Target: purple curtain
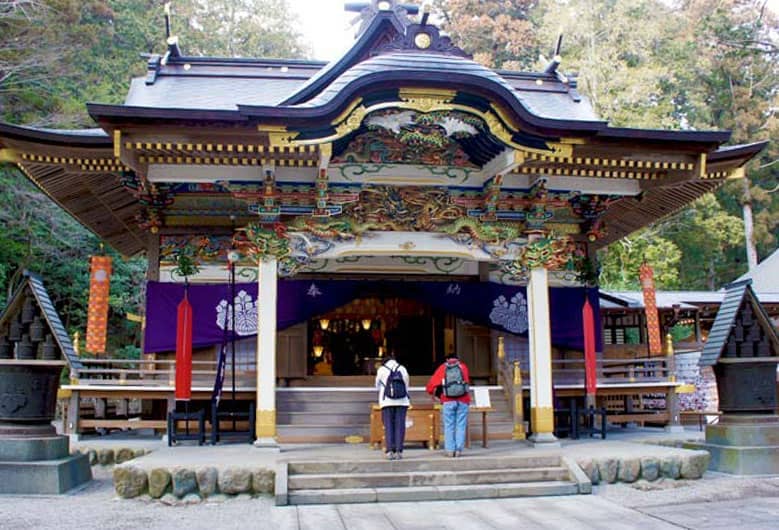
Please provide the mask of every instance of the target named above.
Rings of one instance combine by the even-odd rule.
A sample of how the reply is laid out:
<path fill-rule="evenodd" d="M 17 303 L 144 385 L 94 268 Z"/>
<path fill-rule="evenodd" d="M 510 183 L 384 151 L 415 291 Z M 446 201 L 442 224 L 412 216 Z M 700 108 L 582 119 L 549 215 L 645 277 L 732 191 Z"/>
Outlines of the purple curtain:
<path fill-rule="evenodd" d="M 526 335 L 528 326 L 526 289 L 487 282 L 423 282 L 324 280 L 280 280 L 278 284 L 277 327 L 281 330 L 332 310 L 358 297 L 398 297 L 413 298 L 463 319 L 517 335 Z M 232 297 L 230 284 L 191 284 L 188 295 L 194 311 L 193 348 L 223 343 L 226 327 L 231 330 L 228 305 Z M 145 348 L 146 353 L 175 350 L 175 330 L 176 308 L 183 296 L 183 284 L 147 282 Z M 583 351 L 584 340 L 581 308 L 585 297 L 585 288 L 550 288 L 550 307 L 553 345 Z M 236 337 L 243 338 L 255 336 L 257 321 L 257 283 L 242 283 L 235 286 Z M 588 296 L 599 323 L 598 291 L 591 288 Z M 600 349 L 600 326 L 596 326 L 596 343 Z"/>

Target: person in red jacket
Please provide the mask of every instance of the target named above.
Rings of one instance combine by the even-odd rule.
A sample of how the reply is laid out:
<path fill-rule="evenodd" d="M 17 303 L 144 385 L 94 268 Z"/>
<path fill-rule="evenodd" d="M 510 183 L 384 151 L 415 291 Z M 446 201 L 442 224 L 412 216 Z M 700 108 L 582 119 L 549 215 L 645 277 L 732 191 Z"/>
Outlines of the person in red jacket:
<path fill-rule="evenodd" d="M 447 357 L 445 362 L 439 366 L 426 385 L 426 391 L 431 395 L 439 398 L 443 406 L 444 438 L 445 452 L 453 457 L 460 457 L 465 443 L 466 432 L 470 400 L 469 387 L 470 381 L 469 370 L 453 351 Z"/>

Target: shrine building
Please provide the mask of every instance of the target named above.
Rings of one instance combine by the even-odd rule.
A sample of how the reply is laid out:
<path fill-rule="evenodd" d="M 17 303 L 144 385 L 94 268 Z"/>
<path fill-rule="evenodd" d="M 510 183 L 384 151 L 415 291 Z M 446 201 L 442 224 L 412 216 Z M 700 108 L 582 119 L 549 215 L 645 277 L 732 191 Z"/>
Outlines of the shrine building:
<path fill-rule="evenodd" d="M 79 398 L 140 399 L 172 406 L 176 311 L 183 294 L 183 278 L 176 275 L 174 261 L 181 251 L 191 251 L 201 269 L 187 280 L 194 313 L 193 401 L 210 402 L 221 360 L 227 363 L 222 397 L 256 405 L 255 437 L 285 441 L 338 441 L 351 434 L 366 436 L 376 367 L 391 350 L 412 374 L 412 401 L 428 400 L 419 389 L 449 351 L 455 351 L 470 368 L 474 384 L 488 387 L 492 400 L 491 437 L 522 438 L 529 432 L 538 443 L 555 440 L 555 410 L 564 399 L 584 399 L 584 300 L 595 310 L 598 402 L 615 408 L 615 422 L 677 423 L 672 351 L 628 353 L 602 344 L 593 262 L 596 251 L 682 208 L 731 179 L 744 178 L 744 166 L 765 144 L 728 145 L 728 131 L 654 130 L 613 127 L 598 117 L 571 77 L 563 75 L 556 59 L 542 73 L 493 70 L 477 63 L 416 9 L 392 0 L 373 0 L 361 8 L 362 23 L 351 49 L 332 63 L 302 60 L 192 57 L 171 37 L 166 54 L 150 56 L 146 76 L 133 79 L 123 104 L 89 103 L 88 110 L 99 129 L 55 130 L 0 124 L 0 161 L 14 165 L 61 207 L 124 256 L 145 255 L 149 262 L 143 358 L 129 369 L 127 361 L 98 357 L 71 371 L 71 410 L 66 423 L 71 432 L 133 423 L 79 416 Z M 154 404 L 134 425 L 165 429 L 164 418 Z M 644 406 L 652 397 L 662 405 Z"/>

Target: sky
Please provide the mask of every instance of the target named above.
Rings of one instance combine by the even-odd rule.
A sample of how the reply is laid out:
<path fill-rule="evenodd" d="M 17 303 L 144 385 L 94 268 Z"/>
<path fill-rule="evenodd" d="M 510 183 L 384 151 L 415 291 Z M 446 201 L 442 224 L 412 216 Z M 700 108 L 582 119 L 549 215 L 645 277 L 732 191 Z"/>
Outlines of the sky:
<path fill-rule="evenodd" d="M 328 61 L 338 58 L 347 50 L 353 41 L 358 25 L 350 26 L 350 21 L 356 18 L 359 14 L 344 11 L 344 0 L 288 0 L 293 12 L 297 14 L 300 22 L 300 32 L 312 51 L 312 58 Z M 768 0 L 768 7 L 779 15 L 779 0 Z"/>
<path fill-rule="evenodd" d="M 300 23 L 300 32 L 314 54 L 311 58 L 328 61 L 340 57 L 352 44 L 358 24 L 350 28 L 350 21 L 357 17 L 357 13 L 348 12 L 344 10 L 344 0 L 288 0 L 293 12 L 298 16 Z"/>

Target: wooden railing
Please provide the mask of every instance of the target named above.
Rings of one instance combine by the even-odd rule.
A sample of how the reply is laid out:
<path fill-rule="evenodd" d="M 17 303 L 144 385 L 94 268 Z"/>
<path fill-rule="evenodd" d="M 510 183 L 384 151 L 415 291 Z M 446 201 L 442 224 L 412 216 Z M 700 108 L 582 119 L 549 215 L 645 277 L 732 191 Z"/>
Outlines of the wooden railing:
<path fill-rule="evenodd" d="M 73 369 L 70 376 L 81 384 L 171 386 L 175 380 L 175 360 L 82 359 L 83 368 Z M 605 384 L 670 381 L 673 373 L 673 356 L 627 359 L 598 359 L 596 367 L 598 385 Z M 529 381 L 529 361 L 525 358 L 520 361 L 507 359 L 499 337 L 498 356 L 498 377 L 520 428 L 524 420 L 521 408 L 521 390 L 524 382 Z M 580 359 L 556 359 L 552 361 L 554 385 L 584 385 L 584 360 Z M 193 385 L 198 386 L 209 386 L 213 384 L 216 373 L 216 360 L 193 360 Z M 254 386 L 256 374 L 254 364 L 237 362 L 236 367 L 236 381 L 241 385 Z M 231 378 L 231 369 L 228 361 L 226 380 Z"/>
<path fill-rule="evenodd" d="M 71 368 L 71 380 L 77 380 L 79 384 L 102 385 L 172 386 L 175 381 L 175 360 L 119 359 L 81 359 L 83 368 Z M 192 360 L 192 381 L 195 386 L 212 386 L 216 375 L 217 364 L 215 360 Z M 254 365 L 236 363 L 236 378 L 254 385 L 255 379 Z M 231 375 L 231 370 L 228 362 L 225 378 L 229 379 Z"/>
<path fill-rule="evenodd" d="M 512 438 L 518 440 L 525 439 L 526 435 L 524 424 L 523 395 L 522 384 L 522 373 L 519 360 L 511 361 L 505 357 L 504 337 L 498 337 L 498 349 L 497 353 L 498 363 L 498 379 L 504 390 L 512 414 L 513 422 Z"/>

